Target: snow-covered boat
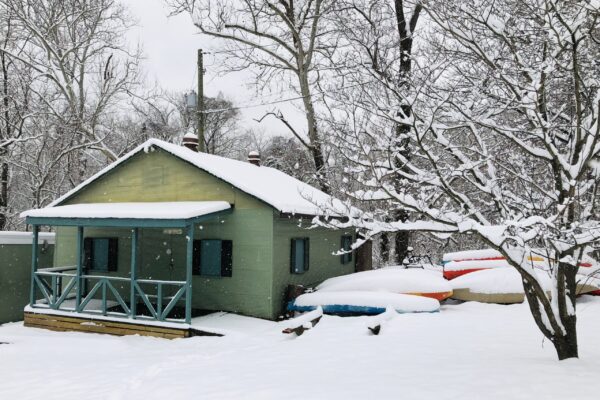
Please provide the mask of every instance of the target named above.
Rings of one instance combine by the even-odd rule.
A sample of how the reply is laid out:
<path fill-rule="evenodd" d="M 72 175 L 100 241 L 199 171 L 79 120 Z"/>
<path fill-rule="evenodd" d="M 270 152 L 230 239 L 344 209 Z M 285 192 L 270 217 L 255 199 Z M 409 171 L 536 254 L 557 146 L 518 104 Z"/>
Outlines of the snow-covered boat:
<path fill-rule="evenodd" d="M 465 301 L 475 301 L 485 303 L 508 304 L 522 303 L 525 298 L 522 280 L 520 275 L 515 269 L 509 268 L 499 268 L 495 269 L 486 269 L 466 274 L 450 281 L 453 291 L 452 298 Z M 545 289 L 550 290 L 550 277 L 544 273 L 540 273 L 539 276 Z"/>
<path fill-rule="evenodd" d="M 514 268 L 499 268 L 497 269 L 490 269 L 473 272 L 459 277 L 450 281 L 453 291 L 452 298 L 465 301 L 474 301 L 488 303 L 507 304 L 522 303 L 525 298 L 524 289 L 521 276 Z M 581 275 L 577 275 L 577 294 L 579 295 L 594 292 L 600 288 L 600 280 Z M 537 274 L 545 290 L 550 293 L 552 285 L 551 278 L 548 272 L 540 270 L 536 270 Z"/>
<path fill-rule="evenodd" d="M 491 249 L 483 249 L 481 250 L 474 250 L 449 253 L 444 254 L 442 263 L 444 278 L 451 280 L 466 274 L 487 269 L 506 268 L 511 267 L 499 251 Z M 549 266 L 548 259 L 538 254 L 531 254 L 527 259 L 530 265 L 541 270 L 548 270 Z M 584 259 L 579 265 L 580 269 L 580 273 L 587 275 L 597 270 L 592 260 Z"/>
<path fill-rule="evenodd" d="M 439 272 L 420 269 L 406 269 L 399 267 L 387 267 L 374 270 L 355 273 L 328 279 L 318 286 L 316 290 L 320 292 L 360 291 L 375 292 L 385 292 L 414 295 L 432 298 L 440 301 L 450 297 L 452 293 L 452 289 L 448 282 L 443 278 Z"/>
<path fill-rule="evenodd" d="M 288 311 L 306 312 L 314 310 L 321 306 L 324 313 L 331 314 L 351 315 L 362 314 L 371 315 L 384 313 L 387 309 L 392 309 L 399 313 L 435 312 L 439 310 L 440 305 L 438 301 L 431 298 L 421 296 L 384 292 L 360 291 L 337 291 L 327 292 L 315 291 L 317 292 L 306 293 L 299 296 L 288 304 Z"/>
<path fill-rule="evenodd" d="M 503 259 L 483 259 L 481 260 L 471 260 L 449 261 L 443 266 L 443 275 L 446 280 L 451 280 L 470 273 L 483 270 L 502 268 L 507 268 L 511 266 Z"/>

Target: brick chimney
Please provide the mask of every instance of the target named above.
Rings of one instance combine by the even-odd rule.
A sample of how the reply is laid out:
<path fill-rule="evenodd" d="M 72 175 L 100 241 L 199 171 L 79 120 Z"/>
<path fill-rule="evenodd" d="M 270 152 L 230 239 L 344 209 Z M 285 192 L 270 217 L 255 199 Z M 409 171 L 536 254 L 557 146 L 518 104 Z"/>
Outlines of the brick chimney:
<path fill-rule="evenodd" d="M 191 131 L 188 131 L 183 137 L 182 141 L 182 145 L 187 148 L 193 151 L 198 151 L 198 138 L 196 134 Z"/>
<path fill-rule="evenodd" d="M 248 154 L 248 156 L 247 161 L 252 164 L 258 166 L 260 166 L 260 155 L 258 151 L 250 151 Z"/>

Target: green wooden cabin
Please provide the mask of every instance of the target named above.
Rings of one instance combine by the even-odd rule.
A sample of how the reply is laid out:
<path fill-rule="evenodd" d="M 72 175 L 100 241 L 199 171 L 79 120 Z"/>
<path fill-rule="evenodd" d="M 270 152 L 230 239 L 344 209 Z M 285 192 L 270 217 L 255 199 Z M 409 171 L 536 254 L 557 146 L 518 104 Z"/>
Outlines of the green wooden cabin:
<path fill-rule="evenodd" d="M 24 232 L 2 231 L 0 235 L 0 324 L 23 320 L 23 309 L 29 302 L 29 293 L 31 270 L 32 233 Z M 55 237 L 54 233 L 39 233 L 38 242 L 40 263 L 52 263 Z"/>
<path fill-rule="evenodd" d="M 330 277 L 351 273 L 357 269 L 356 256 L 351 253 L 333 255 L 343 247 L 348 249 L 355 237 L 355 230 L 309 229 L 313 216 L 323 215 L 323 209 L 341 207 L 341 203 L 316 189 L 274 169 L 197 152 L 184 147 L 152 139 L 132 151 L 45 208 L 22 213 L 36 234 L 42 225 L 56 228 L 56 246 L 52 265 L 42 265 L 34 249 L 30 308 L 96 314 L 114 317 L 190 323 L 192 317 L 206 311 L 225 311 L 274 320 L 284 312 L 287 285 L 314 285 Z M 359 269 L 370 268 L 367 261 Z"/>

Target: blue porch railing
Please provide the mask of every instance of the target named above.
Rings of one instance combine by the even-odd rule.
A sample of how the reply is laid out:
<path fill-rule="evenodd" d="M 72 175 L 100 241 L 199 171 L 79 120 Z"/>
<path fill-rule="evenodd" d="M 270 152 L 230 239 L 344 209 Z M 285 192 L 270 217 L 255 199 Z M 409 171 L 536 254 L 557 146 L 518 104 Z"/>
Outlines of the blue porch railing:
<path fill-rule="evenodd" d="M 35 218 L 27 217 L 27 222 L 32 225 L 33 240 L 32 245 L 32 269 L 30 291 L 30 306 L 85 313 L 118 315 L 122 317 L 191 323 L 192 309 L 192 294 L 194 225 L 202 220 L 214 217 L 213 213 L 208 215 L 184 220 L 162 220 L 146 219 L 137 221 L 129 219 L 73 219 Z M 139 227 L 153 228 L 176 227 L 187 227 L 186 242 L 185 281 L 165 281 L 138 279 L 138 265 Z M 131 227 L 131 254 L 130 277 L 125 277 L 84 275 L 84 226 L 105 227 Z M 40 224 L 77 227 L 76 255 L 77 266 L 73 267 L 38 269 L 38 237 Z M 168 318 L 180 300 L 184 301 L 184 318 Z M 144 305 L 150 315 L 143 315 L 137 312 L 138 299 Z M 102 305 L 94 310 L 88 307 L 92 301 L 100 299 Z M 155 294 L 143 289 L 142 285 L 156 288 Z M 114 300 L 114 308 L 108 304 L 110 295 Z M 164 296 L 167 288 L 171 288 L 172 295 Z M 122 295 L 128 290 L 128 303 Z M 37 291 L 42 293 L 42 298 L 38 300 Z M 122 312 L 116 311 L 117 304 Z"/>
<path fill-rule="evenodd" d="M 42 295 L 46 305 L 50 308 L 55 309 L 59 309 L 64 302 L 69 297 L 71 292 L 76 285 L 76 275 L 73 273 L 67 273 L 67 271 L 75 271 L 76 267 L 67 266 L 67 267 L 46 268 L 35 272 L 33 282 L 34 286 Z M 67 280 L 68 282 L 65 286 L 64 283 Z"/>
<path fill-rule="evenodd" d="M 153 280 L 139 279 L 134 281 L 135 295 L 140 298 L 154 319 L 160 321 L 175 321 L 177 320 L 167 318 L 179 301 L 185 300 L 184 296 L 187 290 L 187 286 L 185 281 L 171 281 Z M 149 295 L 142 289 L 142 285 L 149 286 L 156 286 L 156 295 Z M 176 292 L 172 295 L 165 295 L 165 286 L 174 288 Z M 151 303 L 151 298 L 156 300 L 155 304 Z"/>
<path fill-rule="evenodd" d="M 76 270 L 76 267 L 59 267 L 36 270 L 33 281 L 35 291 L 39 291 L 43 295 L 32 306 L 37 307 L 88 314 L 146 319 L 173 322 L 185 322 L 184 318 L 167 318 L 180 301 L 185 300 L 187 286 L 185 281 L 174 281 L 139 279 L 134 280 L 124 277 L 97 275 L 81 275 L 79 279 L 81 286 L 90 288 L 85 294 L 81 289 L 81 297 L 76 296 L 77 290 L 77 274 L 68 272 Z M 137 304 L 144 304 L 150 315 L 145 315 L 137 312 Z M 122 292 L 129 293 L 134 293 L 134 300 L 124 298 Z M 93 304 L 100 305 L 95 307 L 89 307 Z M 132 283 L 134 291 L 130 291 Z"/>

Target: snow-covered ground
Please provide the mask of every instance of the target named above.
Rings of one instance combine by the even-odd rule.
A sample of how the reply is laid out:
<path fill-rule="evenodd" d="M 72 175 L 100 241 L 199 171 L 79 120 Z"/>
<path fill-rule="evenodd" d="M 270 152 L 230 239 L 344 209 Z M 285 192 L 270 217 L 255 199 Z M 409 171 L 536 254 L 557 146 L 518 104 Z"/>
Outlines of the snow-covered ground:
<path fill-rule="evenodd" d="M 282 324 L 221 313 L 195 320 L 194 324 L 221 330 L 229 334 L 224 337 L 199 337 L 172 341 L 143 337 L 118 337 L 80 333 L 59 333 L 24 327 L 19 323 L 0 326 L 0 344 L 0 399 L 14 400 L 29 399 L 61 400 L 126 399 L 396 399 L 593 399 L 600 391 L 600 298 L 583 297 L 578 304 L 580 348 L 581 359 L 558 363 L 552 346 L 537 330 L 525 304 L 507 306 L 473 303 L 443 305 L 440 313 L 404 314 L 385 322 L 379 336 L 372 336 L 367 328 L 369 317 L 342 318 L 325 315 L 317 326 L 299 337 L 281 334 Z"/>

